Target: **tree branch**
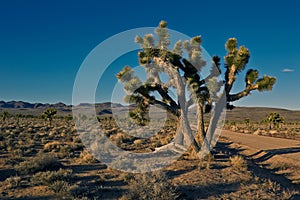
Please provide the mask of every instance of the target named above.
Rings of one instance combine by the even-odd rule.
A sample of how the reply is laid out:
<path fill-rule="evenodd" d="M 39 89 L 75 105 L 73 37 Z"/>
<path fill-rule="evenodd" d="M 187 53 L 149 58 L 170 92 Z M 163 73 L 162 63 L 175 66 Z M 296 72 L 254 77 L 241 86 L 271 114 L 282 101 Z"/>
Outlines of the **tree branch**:
<path fill-rule="evenodd" d="M 177 103 L 170 97 L 168 93 L 164 90 L 160 84 L 155 83 L 154 85 L 151 84 L 146 86 L 149 87 L 154 90 L 155 90 L 160 94 L 162 98 L 166 99 L 170 104 L 170 106 L 177 109 L 178 107 Z"/>
<path fill-rule="evenodd" d="M 247 96 L 249 95 L 251 91 L 258 89 L 258 85 L 256 84 L 254 85 L 247 85 L 245 89 L 245 90 L 242 91 L 238 93 L 230 95 L 227 96 L 227 101 L 230 102 L 236 101 L 242 98 L 243 97 Z"/>
<path fill-rule="evenodd" d="M 170 112 L 176 116 L 178 117 L 180 114 L 180 112 L 179 112 L 177 107 L 173 107 L 165 103 L 155 99 L 151 100 L 151 99 L 150 95 L 142 91 L 144 90 L 141 87 L 135 91 L 143 97 L 143 98 L 151 104 L 154 105 L 158 105 L 160 106 L 166 110 Z"/>

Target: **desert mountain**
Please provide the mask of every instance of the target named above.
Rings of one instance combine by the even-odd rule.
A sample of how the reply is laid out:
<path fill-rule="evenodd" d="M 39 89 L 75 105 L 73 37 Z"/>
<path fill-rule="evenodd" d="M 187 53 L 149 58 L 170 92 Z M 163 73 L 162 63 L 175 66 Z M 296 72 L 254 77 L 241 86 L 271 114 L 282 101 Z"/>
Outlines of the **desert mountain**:
<path fill-rule="evenodd" d="M 254 122 L 258 122 L 264 119 L 269 113 L 274 112 L 279 113 L 283 117 L 284 117 L 286 121 L 291 122 L 300 122 L 300 111 L 289 110 L 285 109 L 278 108 L 256 107 L 237 107 L 232 110 L 227 110 L 226 115 L 226 119 L 230 121 L 242 121 L 247 118 Z M 25 114 L 39 115 L 46 109 L 52 107 L 57 110 L 59 115 L 65 115 L 72 114 L 72 105 L 67 105 L 60 102 L 55 104 L 31 103 L 20 101 L 11 101 L 7 102 L 3 101 L 0 101 L 0 112 L 6 110 L 14 115 L 18 113 Z M 96 110 L 98 115 L 110 115 L 114 112 L 122 111 L 123 112 L 129 108 L 118 103 L 105 102 L 103 103 L 96 103 Z M 86 103 L 81 103 L 73 108 L 80 107 L 89 107 L 94 106 L 94 104 Z"/>

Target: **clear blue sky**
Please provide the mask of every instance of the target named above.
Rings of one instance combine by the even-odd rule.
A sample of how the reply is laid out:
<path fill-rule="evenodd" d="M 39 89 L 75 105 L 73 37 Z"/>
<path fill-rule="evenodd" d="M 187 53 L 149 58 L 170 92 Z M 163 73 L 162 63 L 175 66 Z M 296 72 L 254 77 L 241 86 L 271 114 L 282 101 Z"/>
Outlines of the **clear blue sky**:
<path fill-rule="evenodd" d="M 19 100 L 33 102 L 63 102 L 71 105 L 73 84 L 80 65 L 91 50 L 107 38 L 113 35 L 126 30 L 139 27 L 156 26 L 161 19 L 167 20 L 170 28 L 191 36 L 202 35 L 204 48 L 212 55 L 218 55 L 222 57 L 225 55 L 224 44 L 229 37 L 237 37 L 240 45 L 245 45 L 251 50 L 251 58 L 248 67 L 259 69 L 261 75 L 267 74 L 277 77 L 277 82 L 272 92 L 259 93 L 255 92 L 250 96 L 235 104 L 241 106 L 260 106 L 279 107 L 293 109 L 300 109 L 300 96 L 299 92 L 300 80 L 299 66 L 300 50 L 300 3 L 294 0 L 276 1 L 221 1 L 195 1 L 143 1 L 139 0 L 123 1 L 57 1 L 9 0 L 11 1 L 0 1 L 0 100 Z M 102 99 L 106 99 L 106 93 L 99 93 Z M 129 63 L 118 63 L 121 67 Z"/>

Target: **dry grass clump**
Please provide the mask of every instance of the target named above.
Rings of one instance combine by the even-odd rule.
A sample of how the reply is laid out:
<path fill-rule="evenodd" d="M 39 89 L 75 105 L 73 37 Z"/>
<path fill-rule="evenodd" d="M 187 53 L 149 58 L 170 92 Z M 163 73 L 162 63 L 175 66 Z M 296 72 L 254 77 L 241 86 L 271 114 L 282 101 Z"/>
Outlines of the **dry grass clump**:
<path fill-rule="evenodd" d="M 7 189 L 13 189 L 19 187 L 21 184 L 21 177 L 17 176 L 12 176 L 14 177 L 10 177 L 6 179 L 4 183 Z"/>
<path fill-rule="evenodd" d="M 235 169 L 241 171 L 246 171 L 247 169 L 247 163 L 242 156 L 238 155 L 236 155 L 234 156 L 229 158 L 230 165 Z"/>
<path fill-rule="evenodd" d="M 61 142 L 56 141 L 52 141 L 47 143 L 44 145 L 44 151 L 49 152 L 53 151 L 54 150 L 58 150 L 60 149 L 62 144 L 61 143 Z"/>
<path fill-rule="evenodd" d="M 48 184 L 48 188 L 52 191 L 56 193 L 67 192 L 69 191 L 70 185 L 67 181 L 59 180 L 52 182 L 49 186 Z"/>
<path fill-rule="evenodd" d="M 19 156 L 14 156 L 16 157 L 12 157 L 6 160 L 5 159 L 5 164 L 10 166 L 14 166 L 20 163 L 25 161 L 25 159 L 24 158 Z"/>
<path fill-rule="evenodd" d="M 241 184 L 240 189 L 237 191 L 220 195 L 217 199 L 223 200 L 224 199 L 238 200 L 241 199 L 255 199 L 276 200 L 287 200 L 291 199 L 298 194 L 298 193 L 299 192 L 282 189 L 279 184 L 275 182 L 268 179 L 260 179 L 257 177 L 252 177 L 254 178 L 246 183 Z"/>
<path fill-rule="evenodd" d="M 49 186 L 49 184 L 51 184 L 57 181 L 65 181 L 69 182 L 71 180 L 72 174 L 72 170 L 59 169 L 58 171 L 53 171 L 39 172 L 33 175 L 30 180 L 30 184 L 33 185 L 44 185 Z"/>
<path fill-rule="evenodd" d="M 24 174 L 22 175 L 31 174 L 41 171 L 54 170 L 56 170 L 62 167 L 62 165 L 57 159 L 52 156 L 45 154 L 40 154 L 36 157 L 34 157 L 26 161 L 22 162 L 15 166 L 15 170 L 16 170 L 18 174 Z"/>
<path fill-rule="evenodd" d="M 82 144 L 80 144 L 73 142 L 63 142 L 55 141 L 51 141 L 45 144 L 44 143 L 43 151 L 46 152 L 50 152 L 56 155 L 57 157 L 62 158 L 71 158 L 75 156 L 75 152 L 78 151 L 82 150 L 83 148 Z"/>
<path fill-rule="evenodd" d="M 84 149 L 80 154 L 78 159 L 77 160 L 78 163 L 85 164 L 89 164 L 98 162 L 90 152 L 86 149 Z"/>
<path fill-rule="evenodd" d="M 178 199 L 179 195 L 175 188 L 172 184 L 168 178 L 163 172 L 159 171 L 155 172 L 150 172 L 142 174 L 137 174 L 133 179 L 130 184 L 130 190 L 128 194 L 125 195 L 120 199 L 125 200 L 129 200 L 133 199 L 140 200 L 148 199 L 157 200 L 171 200 Z"/>
<path fill-rule="evenodd" d="M 60 169 L 57 171 L 53 171 L 39 172 L 33 175 L 29 181 L 30 185 L 35 186 L 47 186 L 48 189 L 56 193 L 69 192 L 70 187 L 71 189 L 71 185 L 70 183 L 72 180 L 72 170 Z"/>

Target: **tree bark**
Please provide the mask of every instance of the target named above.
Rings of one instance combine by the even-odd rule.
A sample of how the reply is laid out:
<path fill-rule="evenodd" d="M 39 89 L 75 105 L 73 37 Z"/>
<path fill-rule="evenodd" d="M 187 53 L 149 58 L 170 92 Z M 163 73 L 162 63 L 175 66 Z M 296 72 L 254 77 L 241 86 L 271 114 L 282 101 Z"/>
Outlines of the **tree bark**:
<path fill-rule="evenodd" d="M 203 103 L 203 102 L 197 104 L 197 132 L 196 139 L 197 137 L 196 142 L 197 140 L 198 144 L 202 144 L 203 140 L 204 142 L 205 135 L 204 120 Z"/>

